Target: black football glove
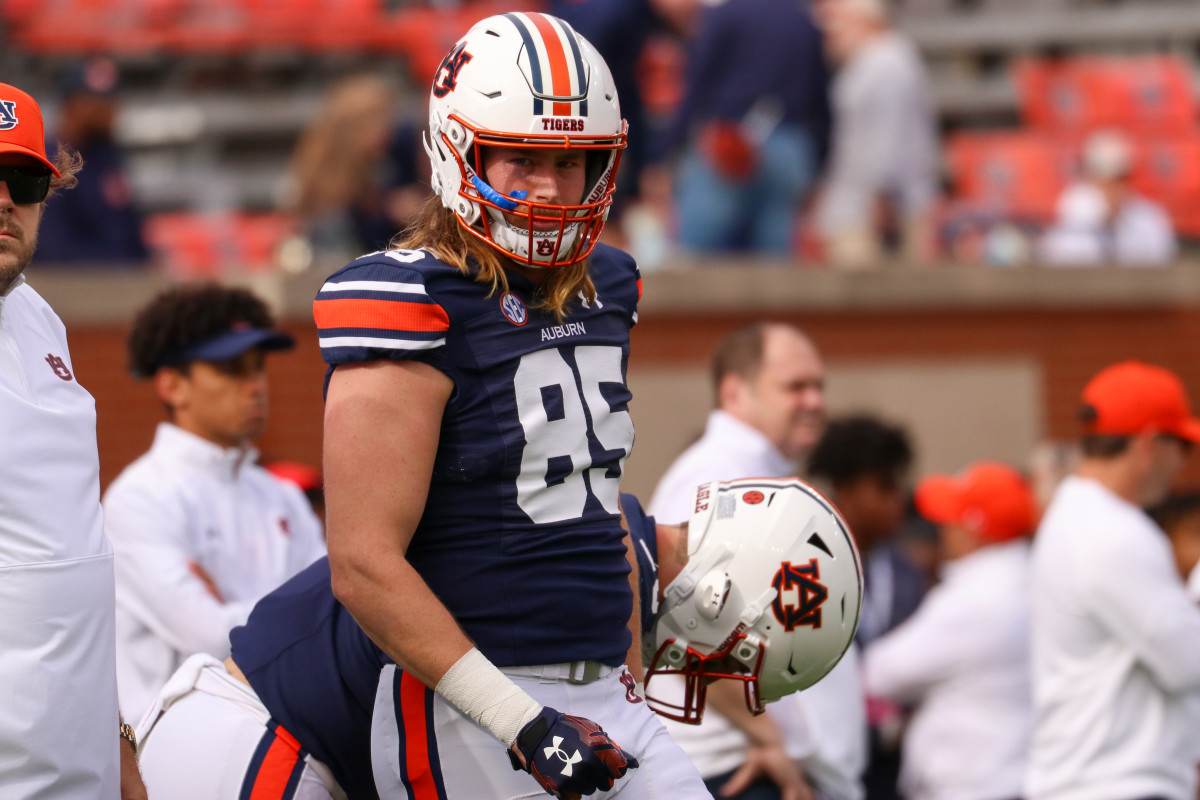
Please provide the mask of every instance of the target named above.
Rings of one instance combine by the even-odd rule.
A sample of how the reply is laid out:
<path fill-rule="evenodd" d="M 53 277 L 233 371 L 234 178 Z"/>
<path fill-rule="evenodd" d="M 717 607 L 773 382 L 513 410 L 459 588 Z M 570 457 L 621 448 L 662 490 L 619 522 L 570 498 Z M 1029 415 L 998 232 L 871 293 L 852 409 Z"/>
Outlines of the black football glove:
<path fill-rule="evenodd" d="M 598 724 L 587 719 L 563 714 L 550 707 L 544 707 L 540 714 L 523 727 L 516 740 L 516 746 L 527 761 L 524 767 L 510 751 L 514 769 L 522 769 L 530 773 L 547 793 L 557 798 L 575 795 L 590 795 L 595 792 L 612 788 L 615 779 L 622 777 L 627 771 L 638 767 L 637 759 L 614 743 Z"/>

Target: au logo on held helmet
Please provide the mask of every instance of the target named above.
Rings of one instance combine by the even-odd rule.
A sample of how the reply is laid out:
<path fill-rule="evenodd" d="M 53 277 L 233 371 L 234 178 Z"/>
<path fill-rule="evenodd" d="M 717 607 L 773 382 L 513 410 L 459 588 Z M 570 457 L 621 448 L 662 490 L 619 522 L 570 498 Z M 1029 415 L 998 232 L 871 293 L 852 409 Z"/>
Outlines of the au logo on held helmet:
<path fill-rule="evenodd" d="M 817 580 L 820 578 L 818 562 L 814 557 L 806 565 L 794 566 L 789 562 L 783 562 L 774 577 L 772 585 L 776 590 L 776 596 L 772 604 L 772 609 L 776 617 L 789 633 L 801 625 L 810 625 L 814 628 L 821 628 L 821 607 L 827 598 L 828 592 L 827 588 Z M 796 603 L 789 602 L 794 595 L 784 595 L 794 590 Z"/>

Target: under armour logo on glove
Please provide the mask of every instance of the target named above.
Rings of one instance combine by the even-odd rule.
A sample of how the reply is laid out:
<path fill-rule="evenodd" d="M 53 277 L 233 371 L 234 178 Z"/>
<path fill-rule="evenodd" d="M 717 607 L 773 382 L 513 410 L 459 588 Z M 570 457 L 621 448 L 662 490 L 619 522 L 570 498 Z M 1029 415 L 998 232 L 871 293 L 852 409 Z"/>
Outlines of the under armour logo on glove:
<path fill-rule="evenodd" d="M 546 792 L 558 798 L 593 794 L 597 790 L 611 789 L 615 780 L 639 765 L 637 759 L 614 743 L 597 724 L 588 719 L 562 714 L 552 708 L 544 707 L 539 715 L 523 728 L 517 738 L 516 745 L 526 762 L 523 767 L 515 756 L 511 756 L 514 768 L 530 772 Z"/>

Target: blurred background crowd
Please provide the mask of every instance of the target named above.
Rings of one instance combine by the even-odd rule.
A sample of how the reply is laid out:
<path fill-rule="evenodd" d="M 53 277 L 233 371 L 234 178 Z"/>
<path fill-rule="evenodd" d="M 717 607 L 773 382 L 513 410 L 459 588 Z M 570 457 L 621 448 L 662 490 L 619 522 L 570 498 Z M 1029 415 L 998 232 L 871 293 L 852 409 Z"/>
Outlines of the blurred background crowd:
<path fill-rule="evenodd" d="M 644 271 L 677 267 L 690 255 L 776 260 L 804 268 L 872 269 L 893 262 L 915 265 L 1164 265 L 1192 246 L 1200 231 L 1200 140 L 1194 82 L 1198 9 L 1168 0 L 997 2 L 990 0 L 539 0 L 518 4 L 495 1 L 318 0 L 284 3 L 259 0 L 5 0 L 0 6 L 0 71 L 44 99 L 54 138 L 79 147 L 90 164 L 83 190 L 50 211 L 41 262 L 153 264 L 178 276 L 211 276 L 239 270 L 302 270 L 377 248 L 408 220 L 426 182 L 420 140 L 428 81 L 445 51 L 471 21 L 496 10 L 538 8 L 565 17 L 598 46 L 613 68 L 631 131 L 610 238 L 635 252 Z"/>
<path fill-rule="evenodd" d="M 646 501 L 675 457 L 700 434 L 710 409 L 709 359 L 723 332 L 770 317 L 802 325 L 824 355 L 822 421 L 827 396 L 831 421 L 798 466 L 826 483 L 875 569 L 895 580 L 895 602 L 868 604 L 858 640 L 864 651 L 916 611 L 927 588 L 941 581 L 947 546 L 912 498 L 919 477 L 986 459 L 1004 461 L 1027 474 L 1039 511 L 1080 456 L 1071 444 L 1080 389 L 1104 365 L 1132 358 L 1168 365 L 1194 390 L 1200 386 L 1200 288 L 1190 277 L 1200 234 L 1199 4 L 1170 0 L 451 0 L 0 0 L 0 80 L 26 88 L 46 110 L 50 141 L 72 144 L 87 162 L 78 187 L 49 201 L 31 282 L 63 276 L 94 293 L 75 297 L 66 282 L 49 286 L 70 328 L 75 359 L 100 408 L 102 479 L 106 484 L 145 447 L 161 409 L 124 376 L 122 346 L 131 313 L 151 289 L 90 280 L 87 274 L 166 281 L 312 277 L 296 291 L 258 284 L 298 346 L 272 370 L 273 421 L 261 444 L 266 462 L 285 457 L 314 497 L 319 489 L 321 369 L 307 306 L 321 278 L 362 252 L 380 249 L 410 220 L 428 190 L 428 163 L 421 146 L 430 80 L 450 45 L 477 19 L 506 9 L 541 10 L 563 17 L 598 47 L 612 68 L 631 132 L 607 239 L 635 254 L 648 283 L 629 368 L 639 439 L 624 484 Z M 917 706 L 880 694 L 866 697 L 872 751 L 847 799 L 896 797 L 902 745 Z M 1158 518 L 1185 550 L 1195 523 L 1200 470 L 1189 461 Z M 1065 267 L 1099 267 L 1069 283 L 1042 277 Z M 1180 578 L 1195 567 L 1197 552 L 1179 553 Z"/>

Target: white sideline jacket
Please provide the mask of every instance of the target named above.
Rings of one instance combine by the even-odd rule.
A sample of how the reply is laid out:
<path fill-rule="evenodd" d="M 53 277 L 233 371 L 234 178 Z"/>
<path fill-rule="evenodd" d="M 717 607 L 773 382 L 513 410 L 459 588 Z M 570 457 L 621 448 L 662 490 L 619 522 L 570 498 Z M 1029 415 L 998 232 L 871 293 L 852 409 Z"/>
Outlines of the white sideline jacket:
<path fill-rule="evenodd" d="M 0 797 L 30 800 L 117 800 L 119 793 L 119 745 L 114 640 L 113 555 L 103 532 L 94 399 L 76 380 L 62 322 L 44 300 L 18 276 L 16 285 L 0 298 L 0 693 Z"/>
<path fill-rule="evenodd" d="M 1177 800 L 1196 800 L 1200 729 L 1193 721 L 1200 686 L 1200 608 L 1187 594 L 1174 563 L 1167 538 L 1142 511 L 1094 481 L 1072 476 L 1062 482 L 1035 536 L 1033 552 L 1033 688 L 1035 719 L 1027 793 L 1029 800 L 1110 800 L 1156 796 Z"/>
<path fill-rule="evenodd" d="M 128 719 L 139 720 L 169 676 L 193 653 L 206 653 L 221 660 L 230 654 L 229 631 L 244 622 L 256 601 L 326 553 L 321 525 L 300 490 L 279 480 L 255 463 L 255 451 L 222 448 L 169 423 L 160 423 L 151 449 L 125 469 L 104 496 L 105 526 L 116 555 L 117 670 L 122 711 Z M 189 561 L 199 565 L 213 580 L 221 596 L 220 602 L 189 569 Z"/>

